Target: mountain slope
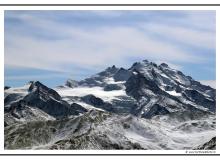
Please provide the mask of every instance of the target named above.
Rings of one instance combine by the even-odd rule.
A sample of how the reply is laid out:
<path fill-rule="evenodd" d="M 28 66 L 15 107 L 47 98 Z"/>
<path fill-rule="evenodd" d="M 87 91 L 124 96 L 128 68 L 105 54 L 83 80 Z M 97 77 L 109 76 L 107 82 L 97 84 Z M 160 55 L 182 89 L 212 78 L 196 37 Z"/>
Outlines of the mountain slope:
<path fill-rule="evenodd" d="M 14 122 L 32 121 L 45 120 L 53 120 L 57 118 L 63 118 L 72 115 L 77 115 L 79 114 L 76 109 L 76 105 L 74 109 L 71 105 L 61 99 L 61 96 L 54 90 L 47 87 L 41 83 L 37 81 L 35 82 L 31 82 L 21 88 L 16 88 L 14 89 L 12 88 L 5 91 L 5 110 L 4 108 L 5 114 L 5 123 L 9 125 L 10 124 Z M 79 109 L 82 106 L 78 106 Z"/>
<path fill-rule="evenodd" d="M 53 89 L 49 88 L 38 81 L 31 81 L 23 87 L 13 88 L 7 87 L 4 89 L 5 97 L 4 115 L 5 129 L 5 149 L 155 149 L 193 149 L 198 148 L 205 149 L 211 147 L 199 147 L 207 144 L 215 135 L 216 90 L 208 86 L 203 85 L 195 80 L 191 77 L 185 75 L 180 71 L 171 68 L 165 63 L 158 65 L 152 62 L 145 60 L 144 61 L 135 63 L 128 69 L 112 66 L 95 75 L 80 81 L 68 79 L 64 86 L 60 86 Z"/>
<path fill-rule="evenodd" d="M 155 119 L 147 120 L 128 115 L 129 116 L 121 116 L 116 114 L 112 114 L 108 112 L 91 110 L 83 115 L 74 118 L 51 121 L 32 122 L 18 126 L 8 126 L 5 131 L 6 132 L 5 137 L 6 140 L 5 147 L 9 149 L 84 149 L 158 149 L 189 149 L 203 143 L 207 142 L 211 137 L 215 135 L 215 126 L 211 127 L 207 124 L 214 122 L 214 117 L 209 117 L 209 122 L 207 119 L 201 118 L 197 120 L 188 120 L 181 123 L 176 119 L 175 119 L 177 123 L 171 122 L 167 119 Z M 14 135 L 17 135 L 14 139 Z"/>
<path fill-rule="evenodd" d="M 70 87 L 55 89 L 65 100 L 72 102 L 69 97 L 77 96 L 80 97 L 90 94 L 100 98 L 107 103 L 110 103 L 109 108 L 113 108 L 111 112 L 121 112 L 147 117 L 149 110 L 154 111 L 154 113 L 163 114 L 179 111 L 189 110 L 194 107 L 194 108 L 205 111 L 215 113 L 215 107 L 216 101 L 215 94 L 215 90 L 208 86 L 203 85 L 190 77 L 185 75 L 181 72 L 170 68 L 167 64 L 163 63 L 159 66 L 154 63 L 145 60 L 143 61 L 134 63 L 131 68 L 127 69 L 121 68 L 120 69 L 114 66 L 108 68 L 102 72 L 84 80 L 78 82 L 78 86 L 69 88 Z M 110 111 L 110 109 L 102 108 L 102 109 Z"/>

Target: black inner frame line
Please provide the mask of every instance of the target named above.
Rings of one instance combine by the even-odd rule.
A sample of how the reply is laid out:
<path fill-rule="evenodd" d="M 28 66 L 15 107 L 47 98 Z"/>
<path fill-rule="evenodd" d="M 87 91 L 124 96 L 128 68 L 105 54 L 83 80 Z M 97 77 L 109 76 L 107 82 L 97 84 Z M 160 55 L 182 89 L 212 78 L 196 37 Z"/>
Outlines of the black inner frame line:
<path fill-rule="evenodd" d="M 219 4 L 0 4 L 0 6 L 220 6 L 220 2 Z"/>

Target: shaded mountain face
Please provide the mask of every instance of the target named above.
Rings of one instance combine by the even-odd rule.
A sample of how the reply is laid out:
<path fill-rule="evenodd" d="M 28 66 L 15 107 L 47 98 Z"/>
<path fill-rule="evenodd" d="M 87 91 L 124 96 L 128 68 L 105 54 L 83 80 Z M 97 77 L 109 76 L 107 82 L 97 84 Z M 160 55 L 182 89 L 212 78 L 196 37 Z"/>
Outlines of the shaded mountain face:
<path fill-rule="evenodd" d="M 80 114 L 75 111 L 77 107 L 73 108 L 70 104 L 65 101 L 62 100 L 60 95 L 54 90 L 50 88 L 47 87 L 38 81 L 34 82 L 33 81 L 28 83 L 25 87 L 21 88 L 14 89 L 8 90 L 5 94 L 5 122 L 9 125 L 11 121 L 14 122 L 20 122 L 25 121 L 40 120 L 41 118 L 47 120 L 52 120 L 58 118 L 63 118 L 72 115 L 76 115 Z M 9 93 L 12 92 L 12 94 Z"/>
<path fill-rule="evenodd" d="M 115 66 L 109 67 L 103 71 L 93 76 L 80 81 L 68 79 L 64 86 L 60 86 L 53 89 L 49 88 L 38 81 L 29 83 L 23 87 L 13 88 L 5 87 L 5 116 L 5 130 L 7 130 L 5 137 L 7 142 L 4 148 L 13 149 L 47 148 L 50 149 L 192 149 L 205 143 L 215 135 L 216 90 L 208 86 L 203 85 L 195 80 L 191 77 L 185 75 L 180 71 L 171 68 L 165 63 L 158 65 L 152 62 L 146 60 L 134 63 L 129 69 L 119 68 Z M 18 131 L 12 130 L 12 126 L 17 126 L 22 124 L 23 129 L 30 125 L 38 131 L 42 123 L 46 136 L 51 138 L 41 141 L 40 138 L 32 137 L 26 146 L 22 141 L 23 135 L 21 133 L 25 132 L 17 127 Z M 167 126 L 170 133 L 175 132 L 188 135 L 189 136 L 203 133 L 210 136 L 202 140 L 194 138 L 194 140 L 176 136 L 160 129 L 163 125 Z M 101 120 L 88 122 L 83 120 L 78 124 L 79 119 L 87 119 L 93 115 L 99 119 L 104 116 L 105 118 Z M 120 123 L 116 125 L 112 122 L 123 121 L 128 117 L 136 118 L 135 123 L 133 120 L 129 123 Z M 21 139 L 16 139 L 18 144 L 10 144 L 13 139 L 11 134 L 19 135 Z M 149 124 L 158 126 L 152 133 L 148 133 L 147 129 Z M 174 142 L 165 145 L 163 138 L 169 139 Z M 110 125 L 111 127 L 100 129 L 105 125 Z M 139 133 L 139 128 L 134 128 L 139 125 L 142 133 Z M 45 127 L 49 127 L 56 128 L 51 130 Z M 121 137 L 119 142 L 117 136 Z M 79 128 L 85 126 L 83 130 Z M 161 143 L 156 143 L 160 139 Z M 130 128 L 133 128 L 131 133 Z"/>
<path fill-rule="evenodd" d="M 69 80 L 66 81 L 65 85 L 68 87 L 73 88 L 78 86 L 78 82 L 74 80 L 69 79 Z"/>
<path fill-rule="evenodd" d="M 77 83 L 82 86 L 91 86 L 89 87 L 98 86 L 105 86 L 107 82 L 106 81 L 107 79 L 105 78 L 111 77 L 116 74 L 119 70 L 119 68 L 118 68 L 114 65 L 111 67 L 109 67 L 103 71 L 89 78 L 87 78 Z"/>

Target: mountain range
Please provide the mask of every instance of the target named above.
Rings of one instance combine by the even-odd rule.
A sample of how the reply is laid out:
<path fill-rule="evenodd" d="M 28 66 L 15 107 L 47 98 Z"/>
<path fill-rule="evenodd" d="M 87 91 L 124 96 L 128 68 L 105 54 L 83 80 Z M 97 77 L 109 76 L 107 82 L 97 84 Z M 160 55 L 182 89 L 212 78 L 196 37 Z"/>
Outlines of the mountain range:
<path fill-rule="evenodd" d="M 216 125 L 216 90 L 209 86 L 204 85 L 178 70 L 170 68 L 167 64 L 163 63 L 159 65 L 144 59 L 143 61 L 134 63 L 129 69 L 119 68 L 114 65 L 107 68 L 103 71 L 83 80 L 79 81 L 68 79 L 65 84 L 54 88 L 50 88 L 38 81 L 31 81 L 21 87 L 12 87 L 6 86 L 4 89 L 4 143 L 5 149 L 108 149 L 132 149 L 155 150 L 172 150 L 215 149 Z"/>

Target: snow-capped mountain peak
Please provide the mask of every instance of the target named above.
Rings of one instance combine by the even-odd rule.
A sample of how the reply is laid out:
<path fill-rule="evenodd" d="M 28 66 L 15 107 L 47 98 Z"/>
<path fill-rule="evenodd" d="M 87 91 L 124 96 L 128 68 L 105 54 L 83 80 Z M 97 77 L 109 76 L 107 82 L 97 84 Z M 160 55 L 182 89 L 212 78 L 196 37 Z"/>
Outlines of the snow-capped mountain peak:
<path fill-rule="evenodd" d="M 79 81 L 68 79 L 64 86 L 60 86 L 52 89 L 38 81 L 31 81 L 23 87 L 13 88 L 8 87 L 4 90 L 5 94 L 5 116 L 6 138 L 7 139 L 6 148 L 20 148 L 16 145 L 21 142 L 20 138 L 13 140 L 17 143 L 10 144 L 10 135 L 15 132 L 10 127 L 14 125 L 27 128 L 26 123 L 29 122 L 37 130 L 37 123 L 42 123 L 50 128 L 45 129 L 48 139 L 43 139 L 44 145 L 40 141 L 32 137 L 35 140 L 28 139 L 30 146 L 21 144 L 21 148 L 58 148 L 63 147 L 68 149 L 72 147 L 76 149 L 97 149 L 101 148 L 106 149 L 110 148 L 133 149 L 192 149 L 205 144 L 215 135 L 216 90 L 208 86 L 203 85 L 180 71 L 173 69 L 164 63 L 159 65 L 144 59 L 143 61 L 134 63 L 129 69 L 123 68 L 118 68 L 114 65 L 86 79 Z M 165 145 L 165 139 L 172 141 L 169 145 Z M 194 138 L 186 138 L 193 132 Z M 205 134 L 207 139 L 201 140 Z M 160 141 L 157 145 L 154 141 Z M 20 137 L 25 136 L 17 133 Z M 205 129 L 200 128 L 205 125 Z M 76 145 L 79 141 L 81 145 Z M 184 134 L 188 136 L 180 136 Z"/>

